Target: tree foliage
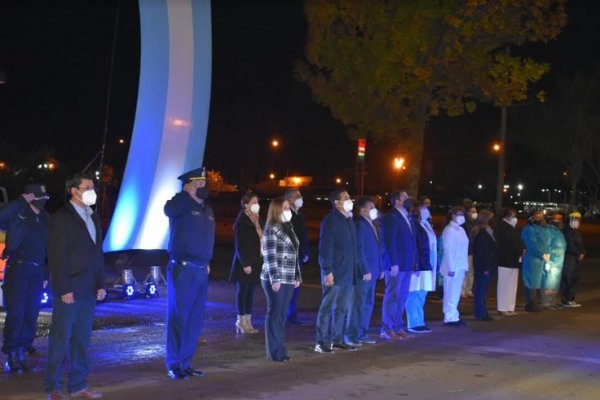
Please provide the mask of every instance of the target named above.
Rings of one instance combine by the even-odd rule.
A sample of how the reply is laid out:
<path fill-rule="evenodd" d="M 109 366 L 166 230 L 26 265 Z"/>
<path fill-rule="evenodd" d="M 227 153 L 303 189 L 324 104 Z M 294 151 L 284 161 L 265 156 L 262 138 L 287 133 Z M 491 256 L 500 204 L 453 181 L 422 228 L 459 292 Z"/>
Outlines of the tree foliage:
<path fill-rule="evenodd" d="M 507 53 L 506 48 L 533 42 L 544 42 L 556 37 L 566 22 L 564 0 L 447 0 L 389 1 L 341 0 L 333 1 L 305 0 L 305 12 L 308 24 L 308 34 L 304 60 L 297 64 L 296 75 L 309 85 L 316 100 L 331 110 L 332 115 L 346 125 L 352 137 L 368 135 L 376 139 L 393 138 L 409 152 L 414 189 L 419 177 L 424 132 L 429 118 L 443 113 L 452 116 L 475 111 L 477 101 L 507 106 L 528 98 L 528 88 L 548 71 L 549 66 L 529 58 Z"/>

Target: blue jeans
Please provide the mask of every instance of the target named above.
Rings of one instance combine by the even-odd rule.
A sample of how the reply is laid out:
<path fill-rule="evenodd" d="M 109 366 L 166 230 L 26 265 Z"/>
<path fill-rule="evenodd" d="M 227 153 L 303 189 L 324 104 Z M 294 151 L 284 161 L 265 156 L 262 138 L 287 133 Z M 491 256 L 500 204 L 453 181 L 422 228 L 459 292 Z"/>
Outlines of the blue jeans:
<path fill-rule="evenodd" d="M 87 388 L 86 379 L 89 373 L 87 351 L 90 341 L 94 316 L 95 299 L 75 299 L 74 304 L 66 304 L 58 297 L 54 301 L 49 339 L 46 374 L 44 385 L 47 393 L 62 390 L 62 381 L 61 376 L 63 362 L 69 357 L 69 367 L 67 390 L 71 393 Z"/>
<path fill-rule="evenodd" d="M 353 289 L 354 285 L 346 285 L 342 286 L 333 284 L 333 286 L 322 286 L 322 298 L 316 321 L 316 331 L 317 335 L 316 340 L 318 344 L 327 345 L 331 343 L 342 343 L 344 336 L 344 321 L 352 300 Z"/>
<path fill-rule="evenodd" d="M 42 289 L 42 266 L 23 262 L 7 266 L 5 275 L 4 286 L 4 291 L 6 307 L 6 316 L 4 330 L 4 340 L 2 350 L 6 353 L 16 350 L 19 347 L 27 348 L 31 346 L 37 330 L 37 322 L 40 305 L 40 297 Z"/>
<path fill-rule="evenodd" d="M 489 284 L 491 279 L 491 275 L 476 274 L 474 280 L 474 314 L 476 319 L 483 319 L 488 317 L 487 302 L 487 293 Z"/>
<path fill-rule="evenodd" d="M 351 341 L 355 341 L 359 339 L 363 339 L 367 337 L 374 306 L 377 281 L 376 278 L 369 281 L 360 280 L 354 288 L 354 291 L 346 333 L 347 340 Z"/>
<path fill-rule="evenodd" d="M 298 319 L 297 302 L 299 295 L 300 287 L 298 287 L 294 289 L 287 311 L 287 321 L 291 321 L 293 322 L 297 320 Z"/>
<path fill-rule="evenodd" d="M 428 292 L 424 290 L 410 291 L 406 303 L 406 308 L 407 322 L 408 328 L 412 328 L 425 326 L 424 307 Z"/>
<path fill-rule="evenodd" d="M 392 331 L 396 332 L 404 329 L 403 315 L 405 310 L 410 284 L 412 272 L 408 271 L 400 271 L 396 277 L 391 277 L 389 271 L 385 272 L 385 293 L 383 301 L 382 316 L 382 331 Z"/>
<path fill-rule="evenodd" d="M 287 355 L 287 351 L 284 343 L 285 333 L 286 311 L 294 290 L 294 285 L 290 284 L 281 284 L 280 288 L 278 292 L 274 292 L 269 281 L 261 280 L 262 287 L 265 293 L 267 302 L 267 311 L 265 321 L 265 338 L 267 359 L 276 361 L 283 360 Z"/>
<path fill-rule="evenodd" d="M 183 266 L 170 262 L 167 267 L 167 281 L 168 287 L 166 328 L 167 332 L 166 355 L 166 365 L 168 369 L 178 368 L 185 369 L 189 368 L 191 360 L 196 352 L 197 342 L 202 330 L 205 315 L 208 284 L 208 276 L 206 268 L 202 268 L 191 266 Z"/>

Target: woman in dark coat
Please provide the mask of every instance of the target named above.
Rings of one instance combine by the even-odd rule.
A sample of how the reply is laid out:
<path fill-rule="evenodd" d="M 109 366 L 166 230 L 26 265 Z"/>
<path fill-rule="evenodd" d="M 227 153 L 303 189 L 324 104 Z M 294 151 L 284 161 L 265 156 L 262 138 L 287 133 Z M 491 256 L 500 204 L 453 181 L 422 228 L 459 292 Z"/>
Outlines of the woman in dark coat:
<path fill-rule="evenodd" d="M 498 271 L 497 294 L 497 309 L 500 315 L 511 316 L 518 315 L 515 311 L 517 289 L 520 264 L 525 250 L 525 245 L 516 227 L 518 221 L 516 216 L 517 214 L 514 209 L 506 208 L 500 209 L 499 222 L 495 233 L 498 249 Z"/>
<path fill-rule="evenodd" d="M 262 231 L 259 221 L 259 213 L 260 207 L 258 203 L 259 197 L 254 193 L 246 193 L 241 200 L 241 209 L 234 224 L 235 251 L 229 280 L 237 283 L 236 302 L 238 314 L 236 324 L 236 333 L 254 333 L 259 332 L 252 326 L 251 319 L 255 287 L 260 281 L 260 275 L 262 266 L 261 245 Z"/>
<path fill-rule="evenodd" d="M 494 319 L 489 314 L 487 308 L 487 293 L 489 284 L 492 277 L 497 272 L 497 247 L 492 229 L 491 230 L 490 222 L 493 216 L 493 212 L 486 210 L 481 210 L 477 218 L 476 226 L 472 233 L 473 240 L 471 244 L 473 256 L 474 280 L 474 296 L 475 318 L 484 321 L 490 321 Z"/>

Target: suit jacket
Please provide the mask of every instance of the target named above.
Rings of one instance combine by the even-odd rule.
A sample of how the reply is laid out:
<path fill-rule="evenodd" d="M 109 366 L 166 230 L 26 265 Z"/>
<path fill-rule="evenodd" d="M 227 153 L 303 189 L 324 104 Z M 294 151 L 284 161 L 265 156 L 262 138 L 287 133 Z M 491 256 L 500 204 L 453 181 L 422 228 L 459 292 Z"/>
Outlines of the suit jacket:
<path fill-rule="evenodd" d="M 238 215 L 234 224 L 235 251 L 232 264 L 230 276 L 231 281 L 243 283 L 259 283 L 260 275 L 262 265 L 261 246 L 260 240 L 254 224 L 242 209 Z M 252 268 L 251 274 L 244 273 L 243 268 L 249 266 Z"/>
<path fill-rule="evenodd" d="M 102 249 L 102 235 L 99 218 L 96 213 L 91 215 L 96 229 L 96 243 L 92 240 L 85 223 L 69 201 L 65 206 L 51 216 L 49 227 L 48 252 L 48 260 L 51 276 L 51 283 L 54 296 L 58 297 L 73 292 L 75 301 L 79 299 L 96 299 L 96 290 L 104 288 L 104 261 Z"/>
<path fill-rule="evenodd" d="M 398 265 L 400 271 L 415 271 L 417 263 L 417 227 L 409 216 L 409 224 L 404 217 L 395 207 L 383 218 L 384 243 L 390 262 L 390 266 Z"/>
<path fill-rule="evenodd" d="M 365 269 L 365 273 L 372 273 L 372 279 L 378 279 L 384 268 L 383 264 L 384 248 L 381 230 L 377 225 L 373 224 L 373 226 L 363 217 L 359 215 L 355 221 L 357 236 L 358 248 L 358 252 L 361 263 Z M 376 236 L 374 228 L 378 231 L 378 236 Z"/>
<path fill-rule="evenodd" d="M 362 279 L 364 272 L 362 264 L 359 259 L 355 225 L 352 218 L 348 218 L 335 208 L 322 221 L 320 230 L 319 251 L 319 262 L 321 269 L 322 284 L 326 275 L 333 273 L 335 285 L 355 285 L 358 279 Z"/>

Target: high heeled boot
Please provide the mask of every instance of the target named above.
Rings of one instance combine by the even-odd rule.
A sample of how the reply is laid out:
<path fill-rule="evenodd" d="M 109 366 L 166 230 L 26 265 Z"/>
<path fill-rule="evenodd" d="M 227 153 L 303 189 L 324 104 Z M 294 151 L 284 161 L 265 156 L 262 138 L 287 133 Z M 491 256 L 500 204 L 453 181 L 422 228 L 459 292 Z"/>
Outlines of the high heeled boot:
<path fill-rule="evenodd" d="M 248 330 L 246 323 L 245 315 L 238 315 L 237 318 L 235 325 L 236 329 L 236 334 L 242 333 L 243 334 L 249 333 Z"/>
<path fill-rule="evenodd" d="M 258 333 L 258 330 L 252 326 L 251 320 L 251 316 L 250 314 L 246 314 L 245 316 L 246 326 L 249 333 Z"/>

